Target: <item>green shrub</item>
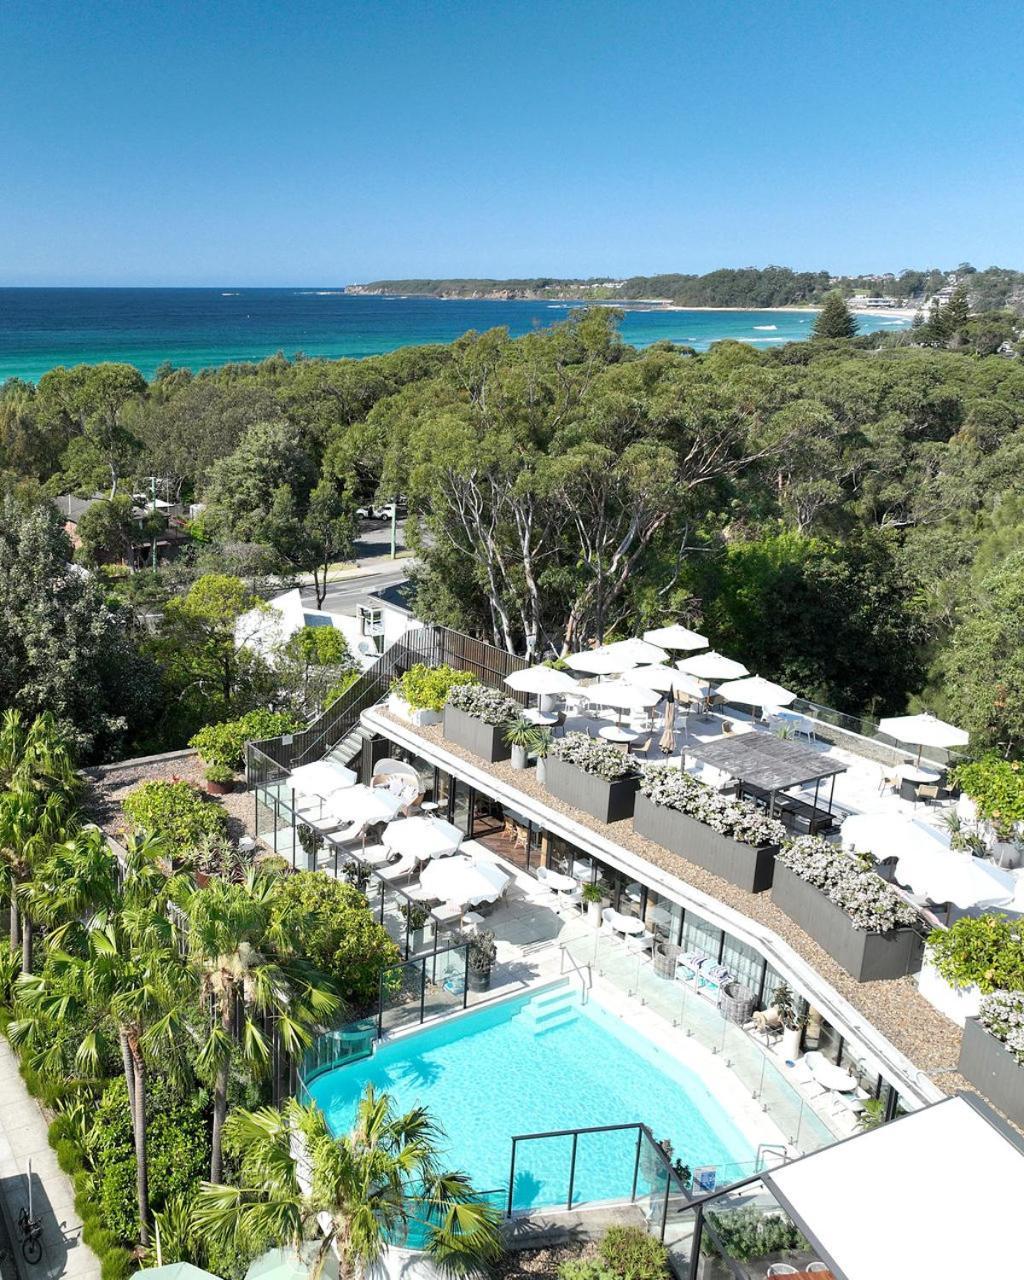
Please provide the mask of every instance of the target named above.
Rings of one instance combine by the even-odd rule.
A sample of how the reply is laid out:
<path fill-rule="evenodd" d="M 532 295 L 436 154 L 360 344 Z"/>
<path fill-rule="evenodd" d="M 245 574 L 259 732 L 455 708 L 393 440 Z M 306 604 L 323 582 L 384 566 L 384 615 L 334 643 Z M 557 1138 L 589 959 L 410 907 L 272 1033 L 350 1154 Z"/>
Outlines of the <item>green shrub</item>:
<path fill-rule="evenodd" d="M 349 1010 L 365 1007 L 378 998 L 380 968 L 397 963 L 400 958 L 397 946 L 369 908 L 366 898 L 354 887 L 316 872 L 301 871 L 285 878 L 275 898 L 275 922 L 288 916 L 296 927 L 298 942 L 302 955 L 315 967 L 332 978 Z"/>
<path fill-rule="evenodd" d="M 84 1162 L 84 1156 L 81 1148 L 78 1143 L 68 1138 L 63 1138 L 54 1145 L 55 1153 L 60 1168 L 67 1174 L 72 1174 L 83 1168 Z"/>
<path fill-rule="evenodd" d="M 275 737 L 301 728 L 301 721 L 290 712 L 273 712 L 266 710 L 254 710 L 234 720 L 206 726 L 189 739 L 189 746 L 195 749 L 206 763 L 236 770 L 242 767 L 246 742 Z"/>
<path fill-rule="evenodd" d="M 974 800 L 980 816 L 991 821 L 1001 833 L 1008 835 L 1014 823 L 1024 820 L 1024 764 L 1019 761 L 1008 761 L 994 754 L 979 760 L 959 765 L 950 773 L 951 781 Z"/>
<path fill-rule="evenodd" d="M 600 1255 L 609 1270 L 621 1280 L 664 1280 L 668 1273 L 668 1259 L 667 1250 L 658 1240 L 637 1227 L 610 1227 L 599 1245 Z"/>
<path fill-rule="evenodd" d="M 116 1247 L 108 1250 L 102 1258 L 101 1269 L 101 1280 L 125 1280 L 136 1271 L 137 1265 L 133 1255 L 126 1249 Z"/>
<path fill-rule="evenodd" d="M 123 811 L 136 831 L 161 835 L 182 849 L 189 849 L 196 845 L 203 835 L 223 834 L 227 829 L 228 821 L 227 812 L 188 782 L 151 781 L 143 784 L 131 792 L 123 801 Z"/>
<path fill-rule="evenodd" d="M 168 1196 L 193 1189 L 207 1172 L 210 1154 L 207 1118 L 208 1094 L 198 1089 L 181 1098 L 163 1078 L 151 1079 L 146 1108 L 150 1201 L 153 1211 L 161 1210 Z M 96 1195 L 102 1224 L 121 1243 L 132 1246 L 138 1238 L 139 1228 L 137 1209 L 134 1147 L 125 1081 L 119 1077 L 108 1084 L 97 1108 L 91 1154 L 95 1167 Z"/>
<path fill-rule="evenodd" d="M 58 1142 L 69 1137 L 71 1130 L 71 1122 L 69 1114 L 61 1112 L 48 1125 L 48 1140 L 51 1146 L 55 1148 Z"/>
<path fill-rule="evenodd" d="M 722 1212 L 708 1212 L 707 1220 L 726 1256 L 741 1261 L 757 1260 L 784 1250 L 806 1250 L 811 1247 L 799 1230 L 781 1210 L 766 1212 L 755 1205 L 748 1205 L 739 1209 Z M 711 1233 L 706 1232 L 702 1240 L 702 1251 L 717 1257 L 718 1249 Z"/>
<path fill-rule="evenodd" d="M 233 782 L 235 774 L 233 769 L 229 766 L 218 764 L 211 764 L 206 769 L 204 775 L 207 781 L 212 783 L 226 786 Z"/>
<path fill-rule="evenodd" d="M 98 1219 L 91 1219 L 83 1223 L 82 1237 L 85 1243 L 99 1255 L 102 1255 L 112 1248 L 118 1247 L 116 1238 L 107 1230 L 103 1227 Z"/>
<path fill-rule="evenodd" d="M 447 702 L 449 690 L 457 685 L 475 683 L 475 679 L 469 672 L 457 670 L 446 664 L 432 667 L 419 663 L 414 665 L 399 678 L 392 687 L 413 710 L 442 711 Z"/>
<path fill-rule="evenodd" d="M 571 1259 L 561 1264 L 558 1269 L 559 1280 L 616 1280 L 615 1273 L 605 1266 L 603 1262 L 595 1258 L 588 1259 Z"/>
<path fill-rule="evenodd" d="M 986 914 L 976 918 L 962 917 L 950 927 L 933 931 L 928 938 L 928 954 L 939 973 L 946 981 L 957 987 L 978 986 L 983 995 L 998 990 L 1024 990 L 1024 933 L 1020 921 L 996 914 Z"/>

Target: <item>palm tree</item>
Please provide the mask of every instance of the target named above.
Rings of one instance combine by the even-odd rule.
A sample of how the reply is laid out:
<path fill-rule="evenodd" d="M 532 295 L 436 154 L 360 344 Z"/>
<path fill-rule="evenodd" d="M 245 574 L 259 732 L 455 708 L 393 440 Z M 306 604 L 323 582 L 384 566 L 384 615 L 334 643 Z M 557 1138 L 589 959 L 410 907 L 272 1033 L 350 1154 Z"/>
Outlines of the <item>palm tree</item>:
<path fill-rule="evenodd" d="M 6 710 L 0 720 L 0 862 L 0 884 L 11 901 L 10 938 L 12 948 L 19 946 L 20 924 L 24 920 L 23 969 L 31 968 L 32 921 L 18 901 L 18 889 L 30 876 L 33 860 L 45 855 L 53 843 L 65 837 L 73 824 L 77 796 L 81 787 L 70 742 L 50 712 L 39 715 L 27 726 L 19 710 Z"/>
<path fill-rule="evenodd" d="M 465 1174 L 441 1169 L 439 1144 L 444 1136 L 422 1107 L 398 1115 L 390 1097 L 366 1086 L 351 1133 L 335 1139 L 321 1111 L 291 1099 L 281 1109 L 235 1110 L 228 1121 L 224 1137 L 241 1162 L 239 1185 L 203 1184 L 195 1203 L 194 1222 L 201 1237 L 224 1244 L 253 1245 L 268 1241 L 296 1247 L 319 1229 L 324 1233 L 313 1272 L 317 1277 L 330 1249 L 337 1250 L 341 1280 L 360 1280 L 385 1253 L 390 1243 L 405 1243 L 411 1231 L 422 1237 L 424 1249 L 442 1269 L 464 1275 L 497 1258 L 501 1252 L 497 1210 L 481 1200 Z"/>
<path fill-rule="evenodd" d="M 338 1012 L 340 1005 L 329 979 L 300 957 L 296 911 L 281 909 L 278 899 L 279 881 L 252 868 L 240 884 L 217 878 L 201 890 L 192 886 L 175 897 L 186 917 L 189 956 L 197 977 L 202 1010 L 209 1020 L 208 1031 L 196 1064 L 213 1083 L 211 1181 L 220 1181 L 222 1166 L 222 1134 L 227 1111 L 229 1081 L 236 1061 L 253 1075 L 266 1075 L 272 1061 L 272 1042 L 265 1025 L 273 1017 L 282 1047 L 294 1058 L 311 1044 L 313 1030 Z"/>
<path fill-rule="evenodd" d="M 114 1053 L 108 1030 L 114 1029 L 124 1071 L 135 1147 L 140 1238 L 144 1245 L 149 1241 L 148 1170 L 146 1144 L 146 1083 L 149 1052 L 158 1049 L 178 1060 L 186 1043 L 188 974 L 179 953 L 174 927 L 159 903 L 150 902 L 144 855 L 134 849 L 119 889 L 114 858 L 101 834 L 84 843 L 92 874 L 92 898 L 107 898 L 108 906 L 93 913 L 80 938 L 65 926 L 57 935 L 78 944 L 75 950 L 58 950 L 51 939 L 42 973 L 23 972 L 16 986 L 17 1005 L 22 1015 L 8 1026 L 11 1043 L 24 1050 L 31 1065 L 50 1076 L 64 1073 L 69 1064 L 95 1077 Z M 97 862 L 100 851 L 107 852 L 108 886 L 102 890 Z M 70 850 L 64 845 L 56 861 L 63 866 Z"/>

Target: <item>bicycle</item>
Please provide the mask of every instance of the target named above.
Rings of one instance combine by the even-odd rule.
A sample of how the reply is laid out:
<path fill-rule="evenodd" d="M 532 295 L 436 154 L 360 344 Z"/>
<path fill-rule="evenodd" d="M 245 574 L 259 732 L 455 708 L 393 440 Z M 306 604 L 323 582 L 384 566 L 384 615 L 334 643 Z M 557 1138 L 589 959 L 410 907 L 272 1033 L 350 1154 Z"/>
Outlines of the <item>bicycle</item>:
<path fill-rule="evenodd" d="M 18 1218 L 18 1229 L 21 1240 L 21 1246 L 23 1257 L 28 1264 L 33 1265 L 39 1262 L 42 1256 L 42 1225 L 39 1219 L 30 1217 L 28 1208 L 22 1206 Z"/>

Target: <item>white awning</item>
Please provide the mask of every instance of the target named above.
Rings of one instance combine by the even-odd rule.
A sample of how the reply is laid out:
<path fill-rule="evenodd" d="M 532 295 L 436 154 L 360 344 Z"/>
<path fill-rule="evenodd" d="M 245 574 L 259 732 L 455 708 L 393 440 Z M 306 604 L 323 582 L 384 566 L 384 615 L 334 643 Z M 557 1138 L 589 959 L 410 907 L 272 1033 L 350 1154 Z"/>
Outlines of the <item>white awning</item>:
<path fill-rule="evenodd" d="M 1016 1274 L 1020 1248 L 1020 1207 L 1024 1173 L 1024 1152 L 997 1121 L 958 1095 L 763 1175 L 765 1180 L 797 1222 L 812 1238 L 825 1262 L 834 1265 L 845 1280 L 927 1276 L 929 1280 L 947 1280 Z"/>

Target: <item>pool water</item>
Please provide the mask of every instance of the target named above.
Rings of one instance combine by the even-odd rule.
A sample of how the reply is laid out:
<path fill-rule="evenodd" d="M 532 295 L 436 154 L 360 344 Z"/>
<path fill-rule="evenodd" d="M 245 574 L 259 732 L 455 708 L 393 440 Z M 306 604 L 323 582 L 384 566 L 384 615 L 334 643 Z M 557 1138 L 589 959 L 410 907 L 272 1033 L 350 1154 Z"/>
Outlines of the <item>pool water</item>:
<path fill-rule="evenodd" d="M 332 1071 L 311 1082 L 308 1090 L 337 1135 L 350 1129 L 358 1100 L 367 1082 L 391 1094 L 400 1110 L 423 1104 L 445 1131 L 446 1164 L 466 1172 L 479 1191 L 508 1187 L 512 1136 L 638 1121 L 648 1124 L 656 1140 L 669 1139 L 675 1155 L 691 1167 L 717 1165 L 720 1182 L 755 1157 L 751 1146 L 697 1074 L 617 1018 L 591 996 L 584 1005 L 573 988 L 561 987 L 495 1004 L 445 1021 L 377 1048 L 373 1056 Z M 629 1197 L 636 1167 L 636 1130 L 580 1136 L 576 1145 L 573 1203 Z M 573 1139 L 563 1136 L 517 1144 L 513 1208 L 539 1207 L 567 1202 Z M 644 1195 L 659 1175 L 654 1162 L 646 1154 L 640 1163 L 637 1194 Z"/>

